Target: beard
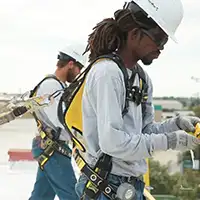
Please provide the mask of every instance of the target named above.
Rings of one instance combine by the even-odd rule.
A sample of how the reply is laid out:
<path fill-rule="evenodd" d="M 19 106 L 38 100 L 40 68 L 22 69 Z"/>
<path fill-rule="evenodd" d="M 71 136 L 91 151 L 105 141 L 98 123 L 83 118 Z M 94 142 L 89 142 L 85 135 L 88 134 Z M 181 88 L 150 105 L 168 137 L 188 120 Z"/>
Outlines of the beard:
<path fill-rule="evenodd" d="M 153 60 L 157 58 L 158 58 L 158 57 L 160 53 L 156 51 L 155 51 L 153 52 L 152 52 L 144 56 L 141 60 L 144 65 L 148 65 L 152 64 Z"/>
<path fill-rule="evenodd" d="M 67 82 L 71 83 L 75 78 L 76 76 L 73 69 L 69 69 L 67 73 L 66 78 Z"/>
<path fill-rule="evenodd" d="M 147 56 L 146 56 L 141 59 L 141 60 L 144 65 L 148 65 L 152 64 L 153 60 L 154 59 L 151 59 Z"/>

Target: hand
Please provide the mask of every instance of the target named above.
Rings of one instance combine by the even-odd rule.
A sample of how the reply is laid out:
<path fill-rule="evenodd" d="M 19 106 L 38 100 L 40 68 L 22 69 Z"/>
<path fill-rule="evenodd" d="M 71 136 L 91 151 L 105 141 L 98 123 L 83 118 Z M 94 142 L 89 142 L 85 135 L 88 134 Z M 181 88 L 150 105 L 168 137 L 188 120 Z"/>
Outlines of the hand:
<path fill-rule="evenodd" d="M 182 130 L 179 130 L 174 132 L 168 133 L 166 134 L 167 138 L 168 145 L 168 149 L 178 150 L 182 150 L 193 149 L 198 145 L 200 145 L 200 139 L 198 139 L 195 137 L 191 135 L 186 133 L 186 132 Z"/>
<path fill-rule="evenodd" d="M 194 133 L 195 132 L 195 128 L 196 124 L 200 122 L 200 118 L 196 117 L 188 116 L 178 116 L 175 120 L 176 125 L 182 130 L 187 131 L 185 132 L 190 132 Z"/>

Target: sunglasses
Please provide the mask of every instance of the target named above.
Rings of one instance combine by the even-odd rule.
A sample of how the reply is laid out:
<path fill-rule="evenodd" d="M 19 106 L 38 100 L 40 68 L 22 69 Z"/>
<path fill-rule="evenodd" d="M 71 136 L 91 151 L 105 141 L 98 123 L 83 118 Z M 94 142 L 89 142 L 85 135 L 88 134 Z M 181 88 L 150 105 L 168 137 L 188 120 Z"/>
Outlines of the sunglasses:
<path fill-rule="evenodd" d="M 153 41 L 155 42 L 159 49 L 163 49 L 164 45 L 166 44 L 168 40 L 168 36 L 165 33 L 156 23 L 152 18 L 148 17 L 147 13 L 143 10 L 135 3 L 132 1 L 130 2 L 125 4 L 123 8 L 124 9 L 129 9 L 130 11 L 130 13 L 134 21 L 135 22 L 137 23 L 143 32 L 144 33 Z"/>
<path fill-rule="evenodd" d="M 168 36 L 158 27 L 155 28 L 147 30 L 145 29 L 141 29 L 144 34 L 145 34 L 157 45 L 159 49 L 163 49 L 164 45 L 166 44 L 168 40 Z"/>

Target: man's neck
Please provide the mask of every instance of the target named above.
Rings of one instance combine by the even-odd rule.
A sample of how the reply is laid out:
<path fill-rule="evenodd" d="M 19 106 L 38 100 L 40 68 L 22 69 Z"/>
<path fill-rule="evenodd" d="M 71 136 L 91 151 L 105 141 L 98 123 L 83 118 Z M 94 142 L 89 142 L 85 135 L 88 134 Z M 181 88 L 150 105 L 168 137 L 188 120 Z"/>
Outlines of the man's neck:
<path fill-rule="evenodd" d="M 55 74 L 55 75 L 61 82 L 65 83 L 66 81 L 66 75 L 61 72 L 61 70 L 56 69 Z"/>
<path fill-rule="evenodd" d="M 131 52 L 126 50 L 127 49 L 122 49 L 124 50 L 121 50 L 117 52 L 122 59 L 124 63 L 126 68 L 132 69 L 136 64 L 138 60 L 136 57 L 134 58 Z"/>

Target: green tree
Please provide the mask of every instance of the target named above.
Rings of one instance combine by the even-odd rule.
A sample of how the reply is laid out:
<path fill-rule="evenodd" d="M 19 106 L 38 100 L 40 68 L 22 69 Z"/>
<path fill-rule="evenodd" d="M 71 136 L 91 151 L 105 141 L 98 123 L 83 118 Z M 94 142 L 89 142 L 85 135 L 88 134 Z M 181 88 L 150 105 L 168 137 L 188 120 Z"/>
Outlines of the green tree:
<path fill-rule="evenodd" d="M 173 185 L 177 183 L 176 182 L 173 178 L 172 179 L 168 172 L 168 167 L 166 166 L 161 166 L 159 162 L 154 160 L 150 159 L 150 182 L 151 186 L 155 189 L 152 190 L 152 194 L 171 194 L 172 188 L 173 190 Z"/>
<path fill-rule="evenodd" d="M 200 175 L 199 171 L 195 171 L 191 169 L 187 169 L 182 176 L 176 177 L 178 178 L 176 183 L 173 187 L 172 193 L 173 195 L 178 197 L 182 200 L 197 200 L 200 193 L 200 189 L 199 185 L 200 181 Z"/>
<path fill-rule="evenodd" d="M 179 164 L 184 160 L 191 160 L 192 158 L 191 159 L 191 155 L 190 151 L 185 151 L 187 152 L 179 153 L 178 158 L 178 164 Z M 200 160 L 200 147 L 198 146 L 192 151 L 194 152 L 194 156 L 195 160 Z"/>
<path fill-rule="evenodd" d="M 180 199 L 181 200 L 198 200 L 200 193 L 200 175 L 199 171 L 195 171 L 191 169 L 184 170 L 184 174 L 178 173 L 176 173 L 172 175 L 169 175 L 167 166 L 163 166 L 157 161 L 152 160 L 154 159 L 150 159 L 150 183 L 153 188 L 155 188 L 150 192 L 153 194 L 158 194 L 173 195 Z"/>
<path fill-rule="evenodd" d="M 192 109 L 197 117 L 200 117 L 200 106 L 193 106 Z"/>

